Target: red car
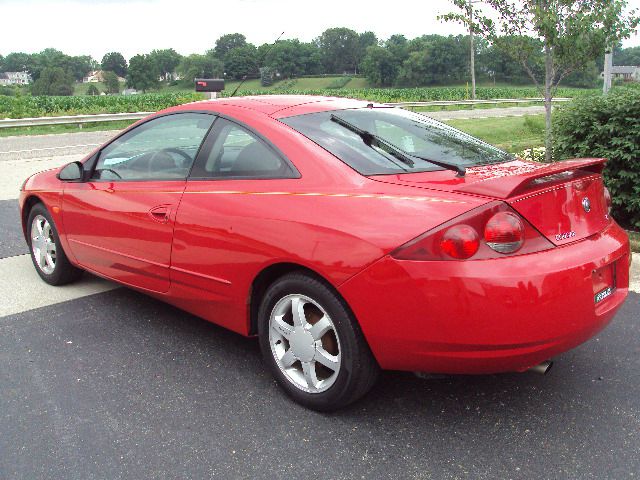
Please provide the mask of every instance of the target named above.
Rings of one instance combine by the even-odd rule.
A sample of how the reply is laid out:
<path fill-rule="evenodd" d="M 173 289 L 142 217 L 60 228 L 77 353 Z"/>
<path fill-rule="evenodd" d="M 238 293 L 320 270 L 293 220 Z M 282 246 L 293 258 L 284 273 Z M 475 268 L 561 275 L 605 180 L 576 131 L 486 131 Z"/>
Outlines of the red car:
<path fill-rule="evenodd" d="M 609 215 L 610 199 L 602 181 L 603 159 L 577 159 L 551 164 L 529 163 L 418 113 L 353 100 L 300 96 L 262 96 L 198 102 L 164 110 L 137 123 L 81 161 L 28 178 L 20 195 L 24 231 L 39 276 L 56 286 L 76 279 L 83 270 L 120 282 L 246 336 L 257 335 L 267 365 L 286 392 L 297 401 L 318 411 L 339 408 L 364 395 L 375 381 L 379 368 L 422 372 L 477 374 L 547 369 L 546 360 L 589 339 L 607 324 L 627 297 L 631 248 L 626 234 Z"/>

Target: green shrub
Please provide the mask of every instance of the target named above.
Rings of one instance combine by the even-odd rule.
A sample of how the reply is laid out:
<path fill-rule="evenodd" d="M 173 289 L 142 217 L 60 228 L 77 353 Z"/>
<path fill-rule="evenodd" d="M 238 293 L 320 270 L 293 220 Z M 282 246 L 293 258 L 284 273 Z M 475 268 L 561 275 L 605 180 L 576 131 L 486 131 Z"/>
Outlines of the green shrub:
<path fill-rule="evenodd" d="M 553 126 L 555 137 L 554 158 L 561 159 L 572 157 L 603 157 L 609 159 L 604 173 L 605 182 L 611 193 L 613 201 L 613 215 L 623 226 L 640 228 L 640 88 L 615 88 L 607 96 L 591 96 L 575 100 L 555 112 Z"/>
<path fill-rule="evenodd" d="M 100 95 L 100 92 L 96 85 L 92 84 L 90 84 L 87 89 L 85 94 L 91 96 Z"/>

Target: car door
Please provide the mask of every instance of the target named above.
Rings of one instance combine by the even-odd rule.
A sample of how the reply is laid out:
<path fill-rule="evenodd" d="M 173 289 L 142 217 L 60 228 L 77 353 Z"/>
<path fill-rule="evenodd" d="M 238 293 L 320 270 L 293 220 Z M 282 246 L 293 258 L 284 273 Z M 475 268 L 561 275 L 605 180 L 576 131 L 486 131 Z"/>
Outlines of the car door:
<path fill-rule="evenodd" d="M 202 143 L 215 119 L 215 115 L 189 112 L 156 117 L 130 130 L 107 145 L 99 152 L 88 181 L 65 184 L 63 200 L 63 223 L 71 251 L 80 264 L 98 273 L 132 286 L 156 292 L 167 292 L 170 284 L 169 270 L 175 217 L 185 186 L 186 179 Z"/>
<path fill-rule="evenodd" d="M 177 215 L 172 256 L 172 303 L 233 330 L 246 333 L 245 315 L 247 289 L 257 268 L 270 258 L 278 255 L 270 245 L 269 232 L 273 227 L 266 196 L 251 193 L 287 191 L 300 175 L 293 165 L 273 146 L 251 129 L 227 119 L 219 118 L 204 144 L 190 175 Z"/>

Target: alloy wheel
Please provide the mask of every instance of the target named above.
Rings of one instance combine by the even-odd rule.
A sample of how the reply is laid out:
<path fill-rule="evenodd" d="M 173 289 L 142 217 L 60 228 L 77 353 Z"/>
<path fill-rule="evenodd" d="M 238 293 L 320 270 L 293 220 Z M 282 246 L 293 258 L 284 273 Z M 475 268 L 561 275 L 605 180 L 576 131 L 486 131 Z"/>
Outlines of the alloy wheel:
<path fill-rule="evenodd" d="M 48 220 L 42 215 L 36 215 L 33 219 L 31 226 L 31 246 L 34 258 L 39 269 L 48 276 L 54 272 L 56 265 L 56 246 L 53 234 L 53 230 Z"/>
<path fill-rule="evenodd" d="M 305 295 L 294 294 L 285 296 L 278 301 L 272 310 L 269 321 L 269 340 L 272 353 L 276 363 L 287 379 L 300 390 L 310 393 L 324 392 L 333 385 L 340 371 L 341 359 L 340 344 L 335 325 L 330 317 L 320 304 Z"/>

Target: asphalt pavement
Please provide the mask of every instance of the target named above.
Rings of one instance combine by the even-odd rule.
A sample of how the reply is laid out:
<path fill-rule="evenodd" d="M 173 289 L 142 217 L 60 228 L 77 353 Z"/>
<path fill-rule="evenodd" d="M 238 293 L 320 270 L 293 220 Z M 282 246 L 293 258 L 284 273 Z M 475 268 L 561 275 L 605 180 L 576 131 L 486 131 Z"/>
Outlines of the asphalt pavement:
<path fill-rule="evenodd" d="M 640 474 L 640 294 L 633 291 L 611 325 L 591 341 L 559 357 L 548 375 L 516 374 L 481 376 L 446 376 L 423 380 L 408 373 L 386 372 L 369 396 L 337 414 L 319 414 L 293 404 L 279 389 L 263 366 L 257 342 L 237 335 L 140 294 L 88 275 L 63 290 L 45 286 L 32 269 L 19 224 L 17 188 L 2 182 L 0 191 L 0 314 L 0 479 L 220 479 L 385 478 L 439 479 L 443 478 L 516 479 L 637 478 Z M 82 150 L 59 156 L 49 153 L 26 159 L 0 160 L 0 179 L 17 170 L 23 173 L 83 156 Z M 0 152 L 7 151 L 6 139 L 0 139 Z M 636 278 L 640 272 L 640 260 L 633 265 Z"/>

